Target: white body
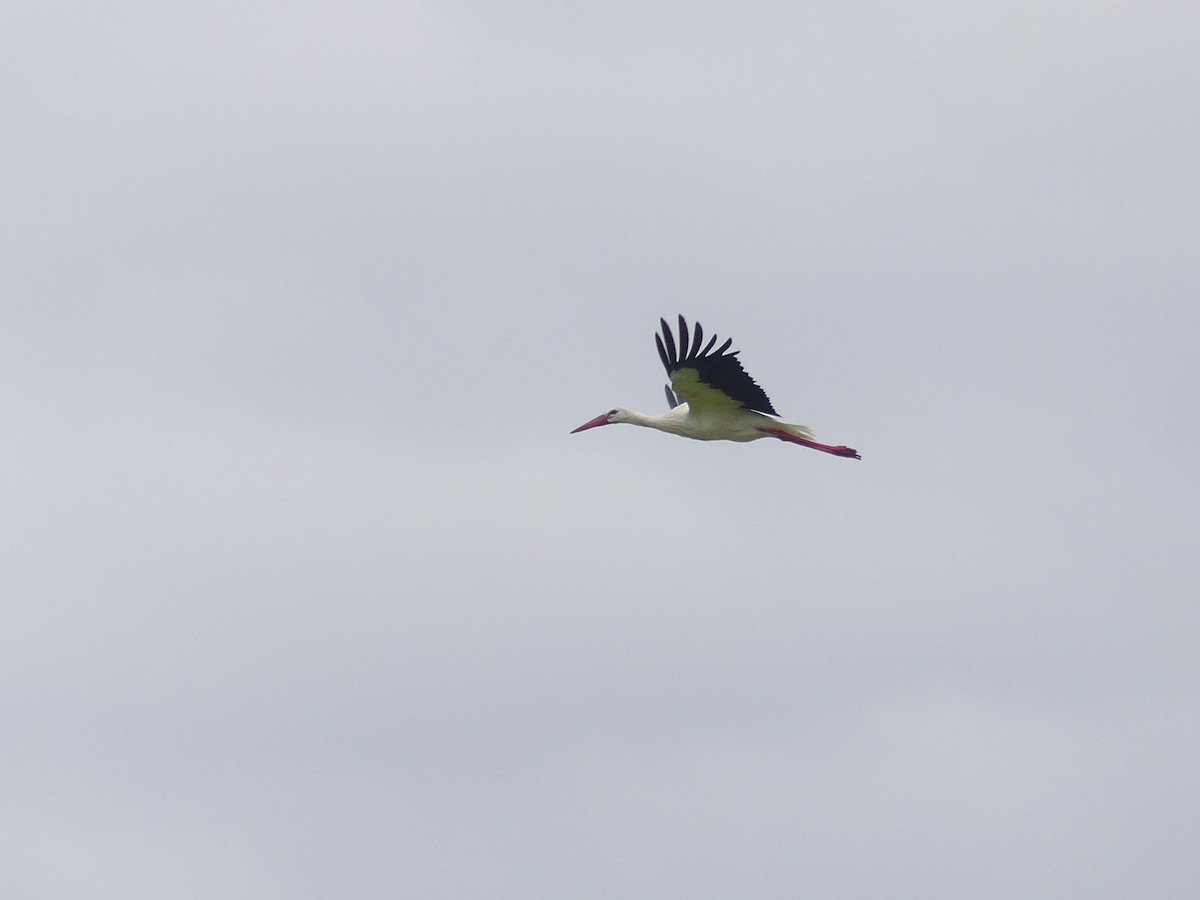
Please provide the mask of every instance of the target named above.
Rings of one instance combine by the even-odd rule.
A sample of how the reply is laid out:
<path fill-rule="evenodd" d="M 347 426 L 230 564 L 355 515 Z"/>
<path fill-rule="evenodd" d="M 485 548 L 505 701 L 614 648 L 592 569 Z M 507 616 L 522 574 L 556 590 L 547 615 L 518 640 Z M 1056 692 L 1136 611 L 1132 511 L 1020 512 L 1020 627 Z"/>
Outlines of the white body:
<path fill-rule="evenodd" d="M 702 441 L 722 440 L 745 442 L 775 436 L 762 429 L 782 430 L 798 438 L 813 440 L 813 433 L 804 426 L 784 423 L 773 417 L 744 408 L 713 410 L 694 414 L 687 403 L 682 403 L 662 416 L 652 416 L 619 407 L 610 412 L 607 417 L 609 422 L 634 424 Z"/>

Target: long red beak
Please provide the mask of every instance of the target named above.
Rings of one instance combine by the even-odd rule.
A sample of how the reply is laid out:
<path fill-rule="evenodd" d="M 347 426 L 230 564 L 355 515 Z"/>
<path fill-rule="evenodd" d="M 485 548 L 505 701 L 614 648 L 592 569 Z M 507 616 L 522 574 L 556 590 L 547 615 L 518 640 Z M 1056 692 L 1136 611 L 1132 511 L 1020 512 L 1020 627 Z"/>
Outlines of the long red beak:
<path fill-rule="evenodd" d="M 603 414 L 572 430 L 570 433 L 577 433 L 592 428 L 604 425 L 611 424 L 608 420 L 607 414 Z"/>

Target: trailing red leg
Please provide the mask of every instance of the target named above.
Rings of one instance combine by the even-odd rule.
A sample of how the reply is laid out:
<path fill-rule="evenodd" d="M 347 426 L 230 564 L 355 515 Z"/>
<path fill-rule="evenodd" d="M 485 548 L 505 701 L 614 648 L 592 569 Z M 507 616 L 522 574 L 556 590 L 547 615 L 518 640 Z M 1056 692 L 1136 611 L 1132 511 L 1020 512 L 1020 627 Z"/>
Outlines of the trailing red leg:
<path fill-rule="evenodd" d="M 760 431 L 784 441 L 794 443 L 837 456 L 858 459 L 862 459 L 857 451 L 849 447 L 828 445 L 798 436 L 782 429 L 759 427 Z"/>

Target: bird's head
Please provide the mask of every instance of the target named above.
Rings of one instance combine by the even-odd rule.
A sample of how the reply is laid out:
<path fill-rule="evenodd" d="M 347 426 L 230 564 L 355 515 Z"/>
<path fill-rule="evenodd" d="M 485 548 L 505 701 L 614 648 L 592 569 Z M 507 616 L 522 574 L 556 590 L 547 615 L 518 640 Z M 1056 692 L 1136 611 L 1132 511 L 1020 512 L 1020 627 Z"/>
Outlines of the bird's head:
<path fill-rule="evenodd" d="M 604 425 L 627 422 L 631 421 L 630 411 L 624 408 L 616 407 L 572 430 L 571 433 L 577 433 L 592 428 Z"/>

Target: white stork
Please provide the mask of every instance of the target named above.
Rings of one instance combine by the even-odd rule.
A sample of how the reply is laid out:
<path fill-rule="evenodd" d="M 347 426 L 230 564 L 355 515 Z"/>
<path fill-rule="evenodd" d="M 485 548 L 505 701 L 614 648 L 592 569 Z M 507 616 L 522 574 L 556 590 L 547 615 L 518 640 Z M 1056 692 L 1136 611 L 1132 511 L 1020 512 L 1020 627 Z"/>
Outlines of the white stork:
<path fill-rule="evenodd" d="M 766 437 L 773 437 L 842 457 L 860 459 L 858 452 L 850 447 L 818 443 L 807 427 L 778 421 L 778 415 L 764 391 L 744 370 L 736 358 L 738 351 L 727 352 L 733 341 L 729 339 L 713 351 L 717 338 L 713 335 L 702 350 L 703 330 L 698 321 L 690 341 L 688 323 L 680 314 L 678 353 L 673 335 L 665 320 L 661 319 L 662 335 L 656 335 L 657 349 L 671 383 L 665 387 L 670 411 L 660 416 L 651 416 L 620 407 L 616 407 L 574 429 L 573 433 L 608 424 L 629 423 L 699 440 L 723 440 L 746 442 Z"/>

